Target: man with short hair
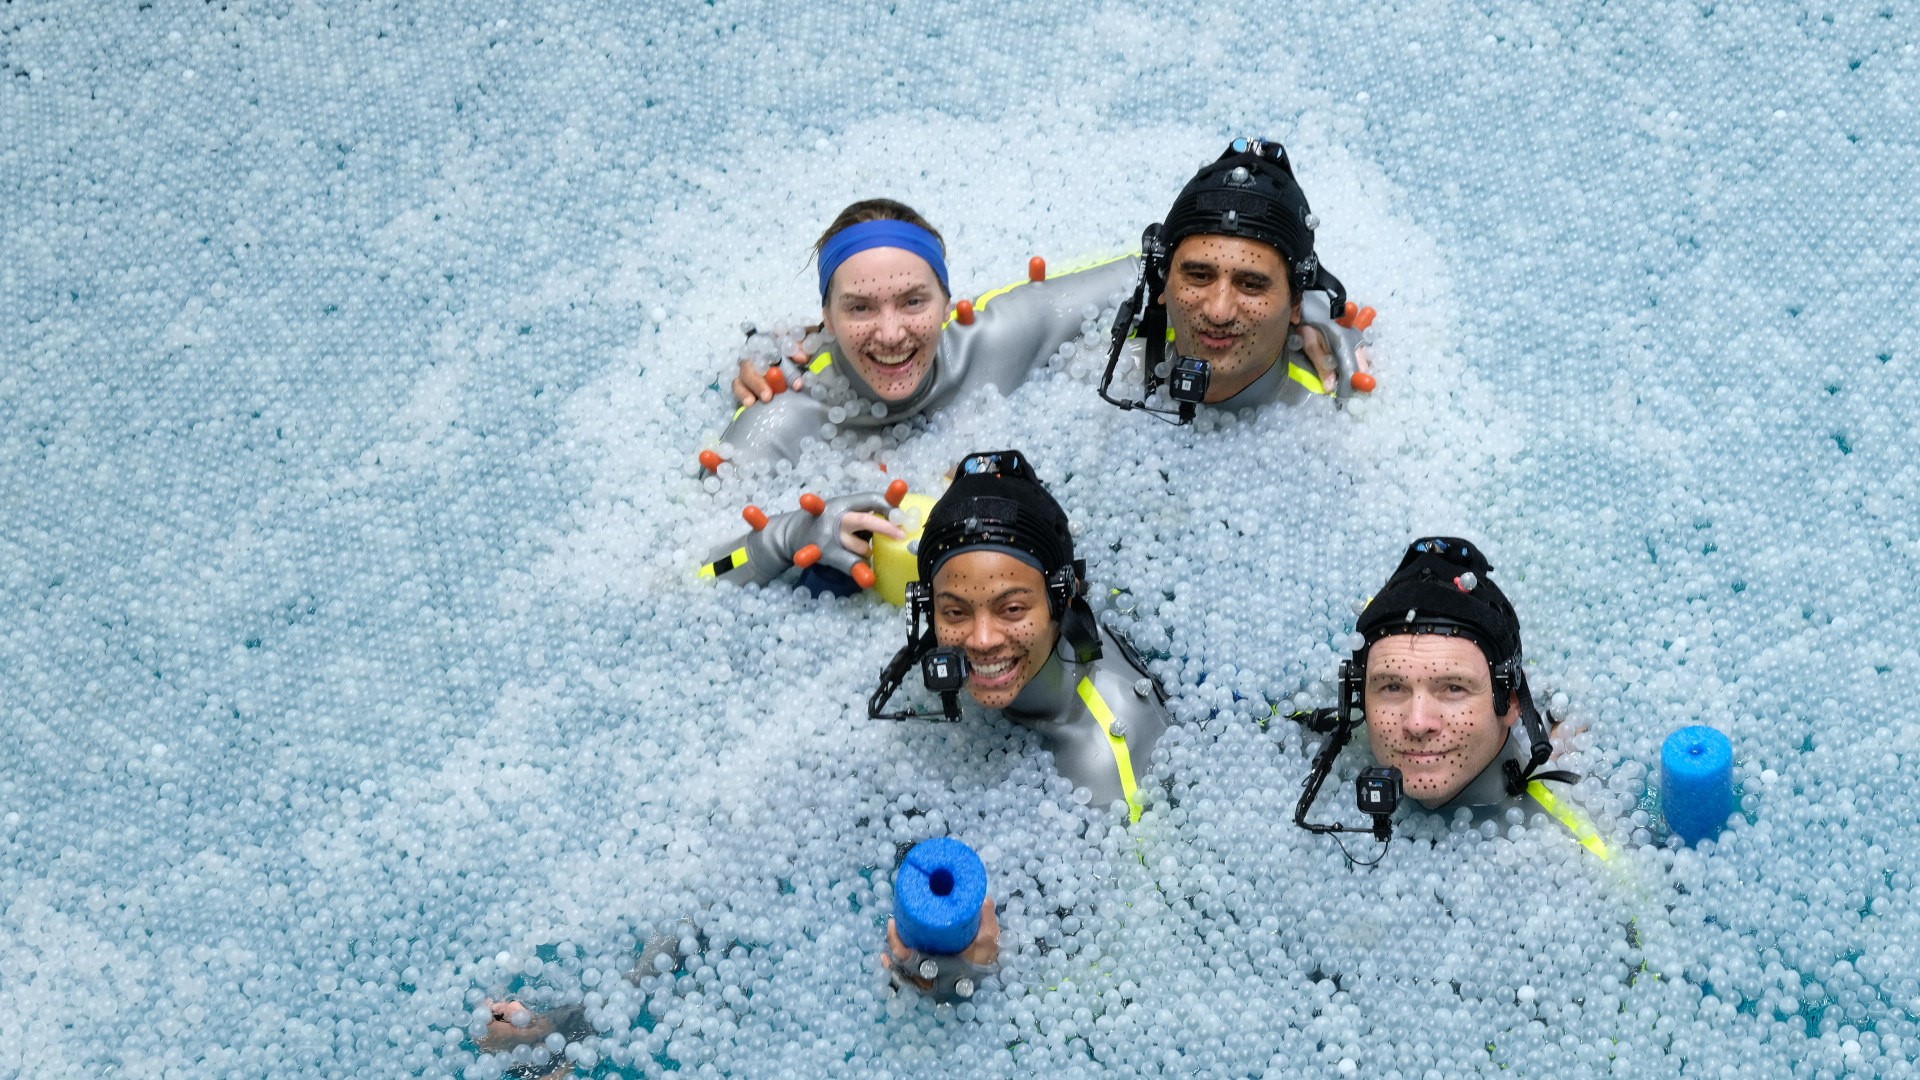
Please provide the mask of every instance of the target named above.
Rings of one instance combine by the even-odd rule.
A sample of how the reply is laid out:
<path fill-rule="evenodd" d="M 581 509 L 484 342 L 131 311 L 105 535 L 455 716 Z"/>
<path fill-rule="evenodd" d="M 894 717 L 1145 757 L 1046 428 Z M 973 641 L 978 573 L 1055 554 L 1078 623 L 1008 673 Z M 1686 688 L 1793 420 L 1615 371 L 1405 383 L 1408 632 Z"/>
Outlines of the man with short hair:
<path fill-rule="evenodd" d="M 1367 392 L 1373 387 L 1362 336 L 1373 312 L 1350 311 L 1343 285 L 1322 266 L 1313 244 L 1318 222 L 1296 180 L 1284 148 L 1271 141 L 1236 139 L 1216 161 L 1201 169 L 1182 189 L 1162 222 L 1148 228 L 1143 238 L 1142 273 L 1133 297 L 1117 314 L 1102 395 L 1116 405 L 1191 416 L 1196 403 L 1242 410 L 1276 402 L 1296 405 L 1312 394 Z M 1141 338 L 1142 397 L 1114 397 L 1110 389 L 1124 344 L 1132 335 Z M 1174 357 L 1165 356 L 1170 335 Z"/>
<path fill-rule="evenodd" d="M 1489 805 L 1522 798 L 1551 751 L 1546 725 L 1535 706 L 1524 669 L 1519 622 L 1514 607 L 1490 576 L 1493 568 L 1476 546 L 1450 536 L 1415 540 L 1388 581 L 1360 615 L 1355 626 L 1365 643 L 1352 656 L 1353 671 L 1362 679 L 1362 707 L 1376 760 L 1401 771 L 1407 793 L 1429 809 Z"/>
<path fill-rule="evenodd" d="M 1549 736 L 1553 721 L 1536 707 L 1524 667 L 1519 621 L 1513 605 L 1491 578 L 1492 566 L 1476 546 L 1455 537 L 1427 537 L 1412 542 L 1396 570 L 1359 615 L 1355 627 L 1363 642 L 1342 667 L 1340 709 L 1298 718 L 1324 728 L 1333 720 L 1341 734 L 1324 749 L 1308 787 L 1316 791 L 1345 735 L 1362 717 L 1376 762 L 1398 772 L 1405 793 L 1430 811 L 1449 812 L 1463 807 L 1481 815 L 1512 807 L 1540 810 L 1562 822 L 1586 847 L 1605 857 L 1606 847 L 1584 815 L 1561 800 L 1547 782 L 1576 783 L 1575 774 L 1545 768 L 1554 751 Z"/>

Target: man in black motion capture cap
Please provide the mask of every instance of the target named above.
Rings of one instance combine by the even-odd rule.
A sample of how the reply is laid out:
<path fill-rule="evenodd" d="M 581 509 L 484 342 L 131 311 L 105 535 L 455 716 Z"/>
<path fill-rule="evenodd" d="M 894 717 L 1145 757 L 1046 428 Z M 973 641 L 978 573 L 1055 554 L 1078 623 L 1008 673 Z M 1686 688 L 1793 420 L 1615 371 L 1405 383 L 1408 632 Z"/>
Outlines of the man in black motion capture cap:
<path fill-rule="evenodd" d="M 1427 537 L 1412 542 L 1392 575 L 1359 615 L 1355 627 L 1363 643 L 1341 667 L 1339 708 L 1293 717 L 1332 735 L 1314 763 L 1295 821 L 1316 831 L 1343 831 L 1343 827 L 1306 824 L 1311 803 L 1347 736 L 1363 721 L 1378 769 L 1362 775 L 1363 810 L 1367 776 L 1394 769 L 1406 794 L 1432 812 L 1466 808 L 1479 817 L 1512 807 L 1541 811 L 1563 823 L 1585 847 L 1606 858 L 1608 851 L 1587 817 L 1546 784 L 1578 782 L 1575 774 L 1546 768 L 1554 752 L 1549 736 L 1555 722 L 1536 707 L 1526 674 L 1519 622 L 1514 606 L 1491 578 L 1492 566 L 1477 546 L 1455 537 Z M 1378 828 L 1392 808 L 1376 816 L 1376 837 L 1386 838 Z"/>
<path fill-rule="evenodd" d="M 1372 314 L 1350 313 L 1344 286 L 1321 264 L 1313 243 L 1318 221 L 1297 181 L 1284 148 L 1272 141 L 1236 139 L 1216 161 L 1202 168 L 1182 189 L 1162 222 L 1148 228 L 1142 240 L 1142 273 L 1137 288 L 1116 318 L 1102 396 L 1114 404 L 1163 412 L 1176 410 L 1154 402 L 1156 389 L 1176 402 L 1184 420 L 1200 402 L 1239 409 L 1277 402 L 1295 405 L 1313 394 L 1333 393 L 1341 398 L 1373 388 L 1362 333 Z M 1142 339 L 1143 392 L 1139 400 L 1115 395 L 1112 384 L 1123 346 L 1132 335 Z"/>

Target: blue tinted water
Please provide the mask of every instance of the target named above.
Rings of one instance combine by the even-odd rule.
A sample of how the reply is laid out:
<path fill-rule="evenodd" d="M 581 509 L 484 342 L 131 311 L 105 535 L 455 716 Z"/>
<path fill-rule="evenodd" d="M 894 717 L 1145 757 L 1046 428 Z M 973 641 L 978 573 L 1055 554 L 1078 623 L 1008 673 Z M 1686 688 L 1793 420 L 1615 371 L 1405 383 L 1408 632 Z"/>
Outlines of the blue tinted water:
<path fill-rule="evenodd" d="M 0 1071 L 165 1076 L 498 1074 L 467 1039 L 477 1000 L 507 990 L 591 1006 L 599 1071 L 917 1071 L 1441 1074 L 1907 1075 L 1920 1042 L 1911 763 L 1916 490 L 1916 13 L 1902 5 L 1151 5 L 1053 13 L 985 4 L 818 10 L 725 2 L 636 8 L 264 5 L 7 5 L 0 20 L 0 709 L 12 750 L 0 767 Z M 871 463 L 818 453 L 791 476 L 707 492 L 691 461 L 728 412 L 721 384 L 741 323 L 807 316 L 806 245 L 837 206 L 861 194 L 906 198 L 946 232 L 963 294 L 1015 280 L 1034 251 L 1062 264 L 1126 249 L 1198 163 L 1244 132 L 1285 140 L 1320 216 L 1327 263 L 1380 311 L 1381 393 L 1363 407 L 1180 433 L 1099 407 L 1081 360 L 1015 395 L 937 421 L 887 461 L 923 488 L 965 450 L 1022 443 L 1078 520 L 1098 584 L 1133 588 L 1139 636 L 1169 656 L 1182 728 L 1157 768 L 1171 783 L 1132 831 L 1073 804 L 1027 737 L 982 719 L 956 729 L 870 725 L 858 707 L 902 628 L 890 608 L 698 588 L 688 571 L 746 503 L 880 483 Z M 1538 824 L 1497 839 L 1435 823 L 1365 873 L 1285 821 L 1305 765 L 1298 735 L 1259 730 L 1254 699 L 1325 701 L 1352 612 L 1416 531 L 1480 537 L 1522 610 L 1536 679 L 1565 695 L 1583 801 L 1627 854 L 1610 870 Z M 872 965 L 895 845 L 951 831 L 981 849 L 1006 909 L 1008 976 L 959 1015 L 889 1000 Z M 1750 814 L 1707 854 L 1666 850 L 1641 798 L 1665 733 L 1697 721 L 1730 733 Z M 617 977 L 659 932 L 674 939 L 667 972 L 630 989 Z"/>

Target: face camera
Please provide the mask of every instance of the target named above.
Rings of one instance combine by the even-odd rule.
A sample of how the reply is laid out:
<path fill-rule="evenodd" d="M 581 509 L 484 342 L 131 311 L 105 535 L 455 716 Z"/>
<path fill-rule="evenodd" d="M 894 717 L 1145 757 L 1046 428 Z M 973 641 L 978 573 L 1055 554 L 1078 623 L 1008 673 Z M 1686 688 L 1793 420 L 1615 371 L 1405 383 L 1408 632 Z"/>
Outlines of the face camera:
<path fill-rule="evenodd" d="M 1188 356 L 1180 356 L 1175 359 L 1168 385 L 1168 394 L 1175 401 L 1185 404 L 1199 404 L 1204 402 L 1210 386 L 1211 364 L 1205 360 Z"/>
<path fill-rule="evenodd" d="M 1402 774 L 1398 768 L 1375 766 L 1363 770 L 1356 779 L 1356 805 L 1360 811 L 1371 816 L 1375 838 L 1383 841 L 1391 837 L 1391 817 L 1396 810 L 1403 794 Z"/>
<path fill-rule="evenodd" d="M 1397 809 L 1402 793 L 1401 773 L 1396 768 L 1375 766 L 1365 769 L 1356 780 L 1356 803 L 1359 810 L 1370 815 L 1390 815 Z"/>
<path fill-rule="evenodd" d="M 923 657 L 921 663 L 923 683 L 928 691 L 945 694 L 958 692 L 964 685 L 970 670 L 966 655 L 961 649 L 952 647 L 940 647 L 932 650 Z"/>

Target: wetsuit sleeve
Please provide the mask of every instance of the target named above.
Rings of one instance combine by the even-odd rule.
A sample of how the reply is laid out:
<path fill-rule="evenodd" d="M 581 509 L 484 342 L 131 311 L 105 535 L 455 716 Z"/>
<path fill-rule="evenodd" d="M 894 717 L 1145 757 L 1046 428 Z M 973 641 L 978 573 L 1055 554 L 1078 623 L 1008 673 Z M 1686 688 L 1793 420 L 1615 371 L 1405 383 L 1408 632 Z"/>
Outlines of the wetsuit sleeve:
<path fill-rule="evenodd" d="M 1088 309 L 1103 311 L 1136 286 L 1139 272 L 1138 258 L 1125 257 L 1040 282 L 1025 283 L 986 294 L 976 301 L 977 320 L 971 325 L 951 324 L 942 343 L 949 362 L 966 372 L 969 384 L 991 383 L 1004 394 L 1018 387 L 1063 344 L 1080 338 L 1088 319 Z M 1106 327 L 1097 316 L 1092 320 Z"/>
<path fill-rule="evenodd" d="M 730 446 L 730 450 L 723 449 L 721 456 L 737 465 L 747 467 L 797 459 L 806 440 L 820 437 L 827 418 L 827 407 L 803 391 L 774 395 L 771 401 L 750 405 L 740 409 L 722 435 L 722 442 Z"/>
<path fill-rule="evenodd" d="M 817 516 L 801 509 L 772 517 L 763 529 L 752 531 L 710 551 L 700 567 L 699 576 L 746 584 L 766 584 L 793 566 L 797 552 L 810 545 L 820 548 L 819 564 L 848 574 L 861 559 L 839 543 L 840 519 L 849 512 L 885 513 L 889 507 L 882 496 L 867 494 L 828 499 L 824 512 Z"/>
<path fill-rule="evenodd" d="M 1365 342 L 1364 332 L 1338 323 L 1331 309 L 1329 294 L 1321 290 L 1310 290 L 1303 294 L 1301 305 L 1301 321 L 1319 331 L 1333 359 L 1337 375 L 1336 395 L 1344 399 L 1356 393 L 1352 385 L 1352 376 L 1360 370 L 1357 351 Z M 1289 348 L 1287 360 L 1310 374 L 1315 370 L 1305 354 Z M 1319 394 L 1325 391 L 1316 386 L 1308 388 Z"/>

